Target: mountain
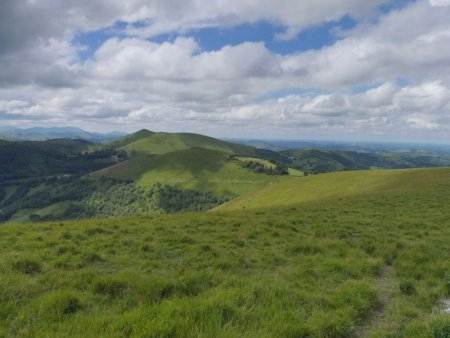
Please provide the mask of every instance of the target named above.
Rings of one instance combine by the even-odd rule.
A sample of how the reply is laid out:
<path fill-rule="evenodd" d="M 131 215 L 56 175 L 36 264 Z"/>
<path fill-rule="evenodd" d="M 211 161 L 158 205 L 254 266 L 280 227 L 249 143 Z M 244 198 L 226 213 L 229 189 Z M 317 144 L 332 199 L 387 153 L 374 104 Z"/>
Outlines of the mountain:
<path fill-rule="evenodd" d="M 114 132 L 102 134 L 103 133 L 94 133 L 85 131 L 79 128 L 71 127 L 52 127 L 46 128 L 42 127 L 26 128 L 26 129 L 11 127 L 2 127 L 0 130 L 0 139 L 14 141 L 42 141 L 52 139 L 58 139 L 62 138 L 71 139 L 80 139 L 96 143 L 108 142 L 118 138 L 125 134 L 121 132 Z"/>
<path fill-rule="evenodd" d="M 266 184 L 285 178 L 277 174 L 282 172 L 274 169 L 286 165 L 276 164 L 276 158 L 285 158 L 278 153 L 227 142 L 201 135 L 184 133 L 158 133 L 142 130 L 108 143 L 98 144 L 80 140 L 60 139 L 42 141 L 0 142 L 0 158 L 5 159 L 0 166 L 0 221 L 18 221 L 89 217 L 131 215 L 146 213 L 202 210 L 213 207 L 229 199 L 260 188 Z M 260 161 L 260 157 L 268 159 L 258 165 L 259 172 L 245 166 L 255 161 Z M 289 172 L 287 166 L 283 172 L 286 177 Z M 243 154 L 257 157 L 238 157 Z"/>
<path fill-rule="evenodd" d="M 154 132 L 144 129 L 132 134 L 121 138 L 107 145 L 117 149 L 123 150 L 130 154 L 136 153 L 145 154 L 163 154 L 175 151 L 198 147 L 209 149 L 222 151 L 227 153 L 246 154 L 256 154 L 258 150 L 252 147 L 230 142 L 223 141 L 218 139 L 203 135 L 190 133 L 176 133 Z M 278 153 L 271 152 L 272 156 L 278 157 Z"/>
<path fill-rule="evenodd" d="M 140 155 L 129 160 L 95 173 L 96 176 L 118 179 L 126 179 L 136 181 L 140 186 L 149 187 L 159 183 L 171 185 L 179 188 L 213 192 L 220 197 L 234 197 L 261 187 L 280 178 L 278 177 L 258 174 L 244 168 L 241 161 L 235 158 L 228 152 L 208 148 L 194 147 L 158 155 Z"/>

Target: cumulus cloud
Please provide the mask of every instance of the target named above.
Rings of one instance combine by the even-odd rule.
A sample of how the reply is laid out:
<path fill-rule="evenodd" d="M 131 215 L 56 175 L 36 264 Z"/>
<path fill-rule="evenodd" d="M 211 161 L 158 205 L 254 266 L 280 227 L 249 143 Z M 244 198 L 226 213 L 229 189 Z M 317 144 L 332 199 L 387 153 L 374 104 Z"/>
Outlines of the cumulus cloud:
<path fill-rule="evenodd" d="M 242 134 L 300 137 L 325 134 L 342 136 L 387 133 L 424 131 L 424 135 L 448 137 L 450 103 L 450 8 L 447 0 L 421 0 L 372 20 L 371 14 L 383 1 L 338 0 L 334 1 L 292 1 L 253 0 L 231 4 L 224 1 L 133 1 L 89 0 L 56 2 L 51 0 L 31 1 L 19 0 L 2 2 L 0 10 L 0 62 L 9 67 L 0 67 L 0 119 L 11 124 L 33 124 L 38 119 L 49 124 L 71 124 L 100 128 L 133 130 L 144 125 L 151 129 L 209 131 L 223 135 Z M 247 42 L 207 52 L 190 34 L 176 37 L 178 33 L 202 27 L 223 27 L 266 20 L 286 29 L 278 38 L 289 39 L 306 27 L 340 19 L 345 14 L 361 20 L 354 29 L 341 33 L 341 39 L 329 46 L 316 50 L 281 55 L 271 50 L 262 42 Z M 79 53 L 83 47 L 73 42 L 77 34 L 113 26 L 118 21 L 125 21 L 125 31 L 104 41 L 89 60 L 80 60 Z M 156 42 L 148 38 L 168 31 L 176 36 L 166 41 Z M 285 88 L 299 89 L 303 94 L 278 97 Z M 398 85 L 398 79 L 407 79 L 406 85 Z"/>

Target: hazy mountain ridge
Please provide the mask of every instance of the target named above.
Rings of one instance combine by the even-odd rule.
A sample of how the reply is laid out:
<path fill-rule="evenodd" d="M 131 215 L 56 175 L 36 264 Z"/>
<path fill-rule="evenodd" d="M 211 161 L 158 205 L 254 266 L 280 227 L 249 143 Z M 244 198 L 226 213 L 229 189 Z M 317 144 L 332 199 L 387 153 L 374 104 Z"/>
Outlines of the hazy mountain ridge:
<path fill-rule="evenodd" d="M 52 139 L 59 139 L 63 138 L 70 139 L 80 139 L 96 143 L 109 142 L 122 136 L 126 133 L 120 132 L 101 133 L 93 132 L 89 132 L 79 128 L 73 127 L 38 127 L 28 128 L 6 127 L 2 127 L 0 130 L 0 139 L 12 141 L 42 141 Z"/>

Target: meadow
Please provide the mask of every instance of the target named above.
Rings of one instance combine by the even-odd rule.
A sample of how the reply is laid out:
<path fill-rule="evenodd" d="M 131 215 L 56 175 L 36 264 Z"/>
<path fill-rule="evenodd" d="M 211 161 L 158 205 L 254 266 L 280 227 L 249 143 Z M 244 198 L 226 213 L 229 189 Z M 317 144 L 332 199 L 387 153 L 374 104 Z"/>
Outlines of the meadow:
<path fill-rule="evenodd" d="M 450 298 L 450 168 L 428 170 L 355 172 L 352 180 L 348 172 L 290 179 L 291 197 L 287 204 L 282 182 L 267 186 L 274 202 L 271 206 L 255 192 L 250 203 L 243 196 L 240 204 L 236 201 L 208 213 L 191 213 L 96 220 L 13 225 L 8 224 L 0 226 L 0 337 L 344 337 L 450 337 L 450 315 L 444 312 L 443 300 Z M 319 198 L 327 183 L 333 193 Z M 313 182 L 319 192 L 310 198 L 313 191 Z"/>

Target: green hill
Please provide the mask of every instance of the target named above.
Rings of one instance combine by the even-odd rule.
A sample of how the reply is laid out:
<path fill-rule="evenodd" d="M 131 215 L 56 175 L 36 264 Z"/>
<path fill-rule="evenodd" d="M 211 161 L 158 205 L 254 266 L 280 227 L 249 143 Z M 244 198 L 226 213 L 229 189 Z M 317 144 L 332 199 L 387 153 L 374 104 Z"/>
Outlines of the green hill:
<path fill-rule="evenodd" d="M 161 154 L 186 149 L 193 147 L 200 147 L 208 149 L 218 150 L 231 153 L 234 152 L 230 144 L 213 138 L 201 135 L 184 133 L 177 134 L 165 133 L 155 133 L 155 134 L 142 138 L 130 143 L 120 149 L 126 150 L 129 154 L 134 151 L 147 154 Z"/>
<path fill-rule="evenodd" d="M 363 151 L 365 152 L 354 151 L 326 150 L 305 148 L 307 149 L 296 149 L 283 151 L 279 153 L 287 157 L 293 167 L 303 171 L 317 173 L 332 172 L 346 170 L 359 170 L 377 168 L 391 169 L 450 166 L 450 155 L 447 153 L 437 153 L 432 151 L 420 150 L 374 151 Z"/>
<path fill-rule="evenodd" d="M 166 184 L 186 189 L 191 189 L 205 191 L 210 191 L 221 197 L 234 196 L 263 187 L 266 183 L 277 181 L 280 177 L 257 174 L 243 168 L 239 161 L 232 158 L 230 153 L 216 150 L 195 147 L 159 155 L 141 155 L 109 168 L 99 171 L 94 175 L 120 179 L 128 179 L 137 181 L 139 185 L 148 187 L 157 183 Z"/>
<path fill-rule="evenodd" d="M 154 132 L 143 129 L 135 133 L 128 135 L 108 144 L 103 146 L 111 148 L 123 150 L 131 155 L 139 153 L 142 154 L 162 154 L 187 149 L 194 147 L 199 147 L 207 149 L 217 150 L 229 153 L 246 153 L 251 152 L 254 148 L 246 146 L 223 141 L 210 137 L 198 134 L 188 133 L 178 133 Z"/>
<path fill-rule="evenodd" d="M 272 203 L 265 198 L 258 206 L 279 205 L 256 210 L 251 209 L 204 213 L 145 216 L 103 220 L 65 221 L 24 225 L 4 224 L 0 229 L 0 336 L 75 337 L 265 337 L 391 337 L 434 338 L 448 337 L 450 322 L 444 302 L 449 296 L 450 252 L 447 247 L 450 240 L 450 168 L 437 169 L 359 172 L 347 172 L 292 179 L 262 189 L 271 194 Z M 284 196 L 289 185 L 294 200 L 288 201 Z M 320 191 L 314 192 L 313 183 Z"/>
<path fill-rule="evenodd" d="M 149 137 L 155 134 L 154 132 L 144 129 L 142 129 L 137 132 L 124 136 L 105 145 L 99 146 L 100 147 L 105 147 L 118 148 L 123 147 L 140 139 Z"/>
<path fill-rule="evenodd" d="M 219 207 L 214 210 L 227 211 L 245 209 L 259 209 L 294 205 L 314 201 L 321 201 L 325 202 L 329 199 L 343 198 L 348 196 L 369 195 L 376 192 L 385 192 L 397 190 L 404 192 L 411 188 L 416 188 L 430 189 L 444 182 L 446 184 L 450 183 L 450 168 L 437 168 L 435 169 L 382 170 L 360 171 L 349 171 L 334 173 L 322 174 L 299 178 L 292 178 L 268 185 L 262 189 L 242 196 Z"/>
<path fill-rule="evenodd" d="M 95 147 L 111 148 L 126 151 L 129 155 L 134 156 L 139 154 L 156 155 L 166 154 L 166 153 L 193 148 L 201 148 L 221 151 L 226 153 L 247 156 L 253 156 L 268 159 L 273 159 L 283 162 L 288 161 L 287 157 L 274 151 L 263 149 L 258 149 L 253 147 L 235 143 L 223 141 L 218 139 L 203 135 L 191 133 L 171 133 L 159 132 L 157 133 L 146 130 L 143 130 L 126 136 L 120 139 L 105 145 Z"/>
<path fill-rule="evenodd" d="M 0 182 L 9 180 L 40 177 L 53 175 L 70 174 L 82 174 L 105 167 L 114 163 L 113 154 L 106 152 L 86 154 L 81 153 L 90 147 L 91 143 L 80 140 L 57 139 L 53 140 L 43 141 L 0 142 Z"/>

